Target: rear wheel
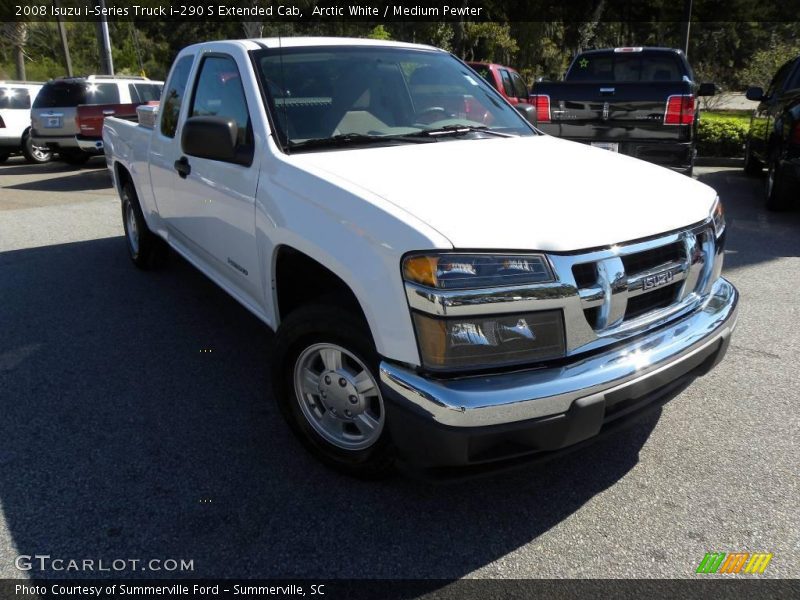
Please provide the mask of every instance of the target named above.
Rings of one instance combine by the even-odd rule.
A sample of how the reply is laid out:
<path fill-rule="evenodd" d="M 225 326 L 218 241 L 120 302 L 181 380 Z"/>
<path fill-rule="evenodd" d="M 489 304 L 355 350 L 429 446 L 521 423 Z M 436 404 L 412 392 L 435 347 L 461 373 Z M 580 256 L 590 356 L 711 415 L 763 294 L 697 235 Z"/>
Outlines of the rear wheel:
<path fill-rule="evenodd" d="M 167 247 L 164 241 L 149 230 L 143 215 L 133 184 L 129 181 L 122 186 L 122 217 L 128 251 L 132 262 L 139 268 L 145 270 L 156 268 L 162 264 L 167 254 Z"/>
<path fill-rule="evenodd" d="M 48 162 L 52 159 L 53 153 L 47 147 L 37 146 L 34 145 L 29 132 L 26 132 L 23 137 L 22 142 L 22 152 L 26 160 L 30 163 L 39 164 Z"/>
<path fill-rule="evenodd" d="M 773 211 L 782 211 L 786 210 L 790 207 L 791 201 L 787 188 L 786 177 L 776 156 L 770 161 L 765 182 L 765 191 L 766 209 Z"/>
<path fill-rule="evenodd" d="M 334 305 L 311 305 L 298 309 L 289 315 L 278 331 L 272 369 L 273 391 L 280 410 L 293 431 L 308 450 L 325 464 L 341 472 L 360 478 L 375 478 L 389 473 L 394 463 L 394 451 L 386 426 L 386 412 L 378 381 L 378 357 L 366 324 L 351 311 Z"/>
<path fill-rule="evenodd" d="M 92 155 L 80 150 L 65 150 L 59 152 L 60 159 L 65 162 L 71 165 L 78 166 L 85 164 L 90 159 Z"/>
<path fill-rule="evenodd" d="M 10 155 L 7 153 L 0 153 L 0 163 L 2 163 L 6 161 L 9 157 Z"/>

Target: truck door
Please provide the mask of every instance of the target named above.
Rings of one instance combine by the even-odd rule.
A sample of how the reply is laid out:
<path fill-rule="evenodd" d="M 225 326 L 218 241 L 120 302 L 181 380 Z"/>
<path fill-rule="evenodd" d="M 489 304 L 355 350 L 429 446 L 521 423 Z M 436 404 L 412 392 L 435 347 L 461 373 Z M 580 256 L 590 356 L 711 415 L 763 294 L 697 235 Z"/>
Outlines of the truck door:
<path fill-rule="evenodd" d="M 255 199 L 259 175 L 260 153 L 255 146 L 251 117 L 241 77 L 247 65 L 239 66 L 232 55 L 210 52 L 200 58 L 188 107 L 181 123 L 192 117 L 214 116 L 232 119 L 237 124 L 239 156 L 248 156 L 248 165 L 185 155 L 180 149 L 173 166 L 175 174 L 174 193 L 168 200 L 169 206 L 167 226 L 174 240 L 255 301 L 260 302 L 260 273 L 255 236 Z"/>
<path fill-rule="evenodd" d="M 773 78 L 754 114 L 751 124 L 751 150 L 755 156 L 765 164 L 769 163 L 771 147 L 769 143 L 776 114 L 780 107 L 778 101 L 793 63 L 786 63 L 781 67 Z"/>

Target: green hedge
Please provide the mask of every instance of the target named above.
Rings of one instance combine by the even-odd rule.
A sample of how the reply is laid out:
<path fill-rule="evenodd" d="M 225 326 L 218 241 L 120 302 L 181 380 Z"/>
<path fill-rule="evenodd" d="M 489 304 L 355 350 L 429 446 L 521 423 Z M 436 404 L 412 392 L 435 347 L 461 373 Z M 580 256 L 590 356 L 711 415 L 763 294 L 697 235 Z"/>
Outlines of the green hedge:
<path fill-rule="evenodd" d="M 701 114 L 697 134 L 697 151 L 699 157 L 743 157 L 743 149 L 749 126 L 741 118 L 729 117 L 716 117 L 712 119 L 704 119 Z"/>

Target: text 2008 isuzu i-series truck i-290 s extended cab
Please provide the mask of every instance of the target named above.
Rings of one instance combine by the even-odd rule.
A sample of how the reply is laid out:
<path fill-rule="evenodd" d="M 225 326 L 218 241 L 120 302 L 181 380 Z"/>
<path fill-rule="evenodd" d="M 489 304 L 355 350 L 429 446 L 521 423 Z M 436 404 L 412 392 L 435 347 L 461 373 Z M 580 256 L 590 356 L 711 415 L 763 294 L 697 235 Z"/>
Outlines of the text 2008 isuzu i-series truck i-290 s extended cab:
<path fill-rule="evenodd" d="M 356 476 L 373 476 L 400 462 L 437 473 L 443 468 L 523 461 L 583 442 L 667 400 L 722 359 L 735 325 L 738 293 L 721 275 L 725 224 L 720 201 L 712 188 L 652 164 L 541 134 L 475 72 L 449 53 L 425 46 L 364 40 L 296 38 L 209 42 L 183 49 L 172 67 L 159 107 L 139 107 L 140 123 L 108 118 L 103 129 L 107 160 L 121 198 L 127 245 L 136 266 L 155 266 L 168 244 L 277 332 L 271 376 L 281 411 L 304 444 L 326 463 Z"/>

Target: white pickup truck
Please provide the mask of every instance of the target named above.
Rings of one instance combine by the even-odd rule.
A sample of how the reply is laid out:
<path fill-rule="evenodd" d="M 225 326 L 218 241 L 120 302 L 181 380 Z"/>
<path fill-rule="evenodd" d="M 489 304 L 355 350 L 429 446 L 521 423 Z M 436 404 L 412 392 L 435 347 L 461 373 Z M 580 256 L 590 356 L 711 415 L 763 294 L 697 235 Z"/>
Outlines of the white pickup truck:
<path fill-rule="evenodd" d="M 738 292 L 721 274 L 725 228 L 722 206 L 713 188 L 649 163 L 541 134 L 473 70 L 449 53 L 428 46 L 354 39 L 288 38 L 209 42 L 186 47 L 175 60 L 159 106 L 139 107 L 139 124 L 108 117 L 103 134 L 108 164 L 121 199 L 128 251 L 138 268 L 156 267 L 169 245 L 277 332 L 272 371 L 273 395 L 293 430 L 312 452 L 329 465 L 359 477 L 377 476 L 398 462 L 434 473 L 527 461 L 589 440 L 668 400 L 723 358 L 736 324 Z"/>

